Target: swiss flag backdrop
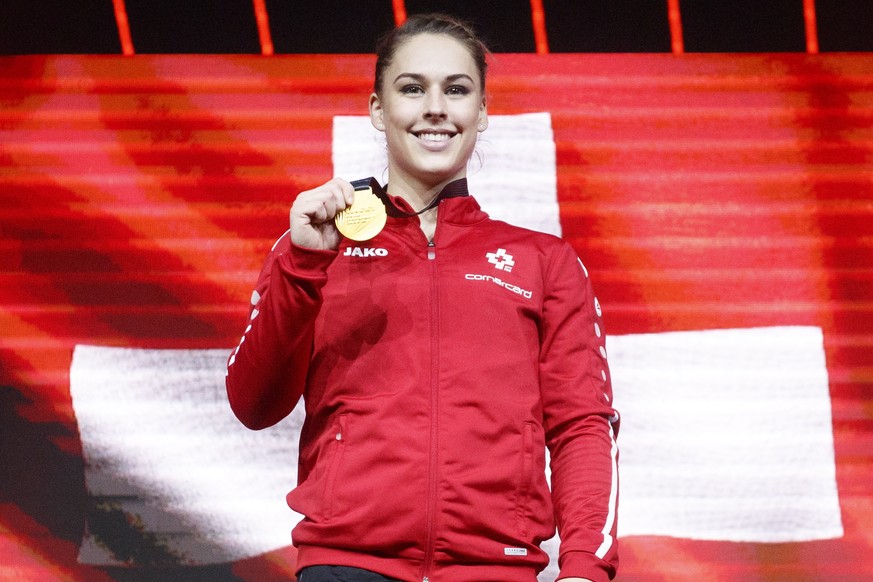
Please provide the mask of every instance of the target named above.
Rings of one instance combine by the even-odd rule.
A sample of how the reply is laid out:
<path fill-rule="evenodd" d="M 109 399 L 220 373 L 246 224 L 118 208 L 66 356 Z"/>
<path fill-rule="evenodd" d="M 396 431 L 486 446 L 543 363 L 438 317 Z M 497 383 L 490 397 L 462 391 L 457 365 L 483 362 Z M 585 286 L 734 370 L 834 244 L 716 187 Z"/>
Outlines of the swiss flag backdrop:
<path fill-rule="evenodd" d="M 252 286 L 266 252 L 287 226 L 287 210 L 296 193 L 333 177 L 336 116 L 363 116 L 374 64 L 371 56 L 224 57 L 220 56 L 88 57 L 0 57 L 0 409 L 0 580 L 280 580 L 293 573 L 294 550 L 287 546 L 223 563 L 172 565 L 156 548 L 147 513 L 105 514 L 124 523 L 95 525 L 96 463 L 84 408 L 70 394 L 74 355 L 85 357 L 81 346 L 136 348 L 141 356 L 157 349 L 219 363 L 244 330 Z M 822 338 L 832 466 L 822 465 L 823 481 L 835 482 L 838 508 L 835 525 L 794 541 L 739 541 L 692 535 L 622 535 L 620 580 L 865 580 L 873 569 L 873 208 L 873 60 L 870 55 L 497 55 L 489 79 L 489 112 L 493 115 L 547 114 L 554 142 L 555 189 L 560 230 L 583 258 L 603 307 L 607 330 L 620 348 L 626 338 L 679 337 L 669 333 L 787 330 L 788 335 L 759 335 L 757 354 L 734 362 L 749 377 L 773 373 L 772 360 L 793 347 L 794 327 L 807 338 Z M 791 397 L 762 401 L 738 389 L 735 414 L 778 419 L 794 413 Z M 125 568 L 79 550 L 98 526 L 121 532 L 113 550 Z M 686 440 L 701 439 L 691 406 L 681 414 L 648 419 L 678 424 Z M 120 414 L 118 424 L 134 427 L 153 410 Z M 106 386 L 107 398 L 123 385 L 123 373 Z M 702 372 L 698 404 L 711 394 Z M 785 359 L 786 377 L 806 363 Z M 620 371 L 615 372 L 617 407 L 622 410 Z M 707 492 L 688 492 L 689 508 Z M 148 502 L 148 488 L 130 496 Z M 746 451 L 753 458 L 759 448 L 752 441 Z M 155 374 L 170 364 L 159 358 Z M 210 450 L 208 441 L 191 450 Z"/>

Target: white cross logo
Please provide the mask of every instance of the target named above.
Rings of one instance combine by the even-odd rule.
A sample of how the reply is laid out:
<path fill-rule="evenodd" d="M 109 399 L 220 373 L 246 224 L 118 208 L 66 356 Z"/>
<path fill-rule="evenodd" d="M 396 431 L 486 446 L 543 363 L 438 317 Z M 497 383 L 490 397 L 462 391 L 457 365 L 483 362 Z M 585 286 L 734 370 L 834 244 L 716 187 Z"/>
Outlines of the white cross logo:
<path fill-rule="evenodd" d="M 515 264 L 512 255 L 506 254 L 506 250 L 502 248 L 499 248 L 496 253 L 485 253 L 489 263 L 494 264 L 496 269 L 511 272 L 512 268 Z"/>

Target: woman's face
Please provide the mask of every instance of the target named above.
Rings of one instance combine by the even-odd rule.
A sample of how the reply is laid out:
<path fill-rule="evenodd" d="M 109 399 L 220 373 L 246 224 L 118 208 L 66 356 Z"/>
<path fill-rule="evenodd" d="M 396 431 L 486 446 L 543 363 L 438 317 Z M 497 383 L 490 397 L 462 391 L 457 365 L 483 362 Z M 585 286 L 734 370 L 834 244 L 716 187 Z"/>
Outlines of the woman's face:
<path fill-rule="evenodd" d="M 475 62 L 463 44 L 450 37 L 436 34 L 420 34 L 406 40 L 397 49 L 390 65 L 385 69 L 380 94 L 373 93 L 370 99 L 370 114 L 374 127 L 386 133 L 390 181 L 433 187 L 465 176 L 467 163 L 475 147 L 477 134 L 487 126 L 486 105 Z"/>

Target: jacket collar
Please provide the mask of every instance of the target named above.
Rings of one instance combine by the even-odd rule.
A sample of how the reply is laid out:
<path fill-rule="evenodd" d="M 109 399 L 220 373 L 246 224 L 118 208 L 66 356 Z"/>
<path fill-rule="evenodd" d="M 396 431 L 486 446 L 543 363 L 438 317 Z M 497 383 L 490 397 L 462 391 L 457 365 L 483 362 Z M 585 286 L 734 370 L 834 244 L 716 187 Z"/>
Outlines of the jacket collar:
<path fill-rule="evenodd" d="M 483 212 L 474 198 L 469 194 L 467 178 L 463 177 L 446 184 L 437 196 L 438 220 L 458 224 L 468 224 L 481 221 L 487 218 L 487 214 Z M 386 191 L 387 185 L 383 188 L 375 179 L 371 177 L 369 184 L 373 191 L 385 204 L 389 217 L 400 219 L 411 219 L 414 215 L 410 216 L 414 211 L 403 197 L 389 195 Z"/>

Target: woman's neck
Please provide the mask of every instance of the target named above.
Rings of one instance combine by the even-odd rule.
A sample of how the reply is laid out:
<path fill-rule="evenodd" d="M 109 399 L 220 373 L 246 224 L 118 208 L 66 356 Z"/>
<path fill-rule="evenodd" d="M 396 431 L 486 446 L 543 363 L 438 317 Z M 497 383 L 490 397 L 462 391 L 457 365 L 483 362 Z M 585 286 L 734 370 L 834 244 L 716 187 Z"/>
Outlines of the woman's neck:
<path fill-rule="evenodd" d="M 389 180 L 388 187 L 390 195 L 402 197 L 415 212 L 419 211 L 430 205 L 448 183 L 464 177 L 458 176 L 436 183 L 432 183 L 421 180 L 413 179 L 400 172 L 392 173 L 389 168 Z M 436 228 L 438 211 L 438 207 L 434 207 L 418 215 L 420 222 L 420 227 L 429 242 L 433 240 Z"/>

